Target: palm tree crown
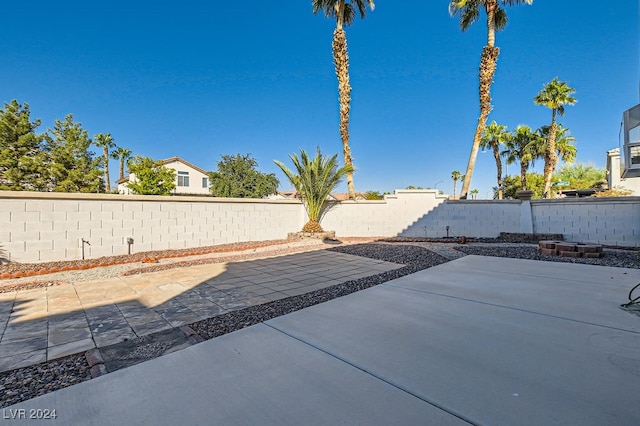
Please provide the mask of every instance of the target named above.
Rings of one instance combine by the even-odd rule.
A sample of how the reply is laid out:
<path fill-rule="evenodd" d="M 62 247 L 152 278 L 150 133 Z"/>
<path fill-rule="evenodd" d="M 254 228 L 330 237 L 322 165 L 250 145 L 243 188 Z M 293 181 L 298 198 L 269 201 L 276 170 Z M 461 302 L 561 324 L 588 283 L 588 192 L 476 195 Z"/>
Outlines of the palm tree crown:
<path fill-rule="evenodd" d="M 295 168 L 295 172 L 286 167 L 282 162 L 275 160 L 275 164 L 280 168 L 300 194 L 310 221 L 303 227 L 303 232 L 322 232 L 322 228 L 319 223 L 327 206 L 326 201 L 333 190 L 347 173 L 353 169 L 349 166 L 338 167 L 337 154 L 330 157 L 322 156 L 319 146 L 316 151 L 316 155 L 312 160 L 302 148 L 299 155 L 293 154 L 289 156 Z"/>
<path fill-rule="evenodd" d="M 514 164 L 517 160 L 520 164 L 521 180 L 521 188 L 525 191 L 527 188 L 526 173 L 535 160 L 539 155 L 541 139 L 538 133 L 531 130 L 529 126 L 521 125 L 516 127 L 511 137 L 505 141 L 505 149 L 501 154 L 506 156 L 506 160 L 507 164 Z"/>
<path fill-rule="evenodd" d="M 124 179 L 124 166 L 128 159 L 131 157 L 132 153 L 129 149 L 119 147 L 111 152 L 111 158 L 119 160 L 119 180 Z"/>
<path fill-rule="evenodd" d="M 373 0 L 353 0 L 349 1 L 345 0 L 312 0 L 312 5 L 313 13 L 316 14 L 320 11 L 323 11 L 325 17 L 337 19 L 338 28 L 351 25 L 355 20 L 358 11 L 361 18 L 364 18 L 366 14 L 366 5 L 367 3 L 372 11 L 375 7 Z"/>
<path fill-rule="evenodd" d="M 575 137 L 569 134 L 570 132 L 568 128 L 563 127 L 559 122 L 556 127 L 555 148 L 556 155 L 565 163 L 572 163 L 576 160 L 577 149 L 575 145 Z M 548 139 L 550 130 L 550 126 L 542 126 L 538 131 L 545 144 L 544 149 L 540 152 L 543 156 L 546 148 L 546 143 Z"/>
<path fill-rule="evenodd" d="M 453 171 L 452 172 L 451 177 L 453 181 L 454 185 L 453 186 L 453 195 L 455 198 L 456 192 L 457 181 L 460 180 L 461 176 L 462 176 L 460 171 L 455 170 Z"/>
<path fill-rule="evenodd" d="M 564 116 L 564 105 L 574 105 L 577 101 L 576 97 L 571 96 L 575 93 L 575 89 L 571 87 L 565 82 L 559 81 L 556 76 L 551 82 L 547 83 L 539 93 L 535 97 L 533 102 L 537 105 L 542 105 L 551 109 L 553 115 L 557 112 L 560 116 Z"/>

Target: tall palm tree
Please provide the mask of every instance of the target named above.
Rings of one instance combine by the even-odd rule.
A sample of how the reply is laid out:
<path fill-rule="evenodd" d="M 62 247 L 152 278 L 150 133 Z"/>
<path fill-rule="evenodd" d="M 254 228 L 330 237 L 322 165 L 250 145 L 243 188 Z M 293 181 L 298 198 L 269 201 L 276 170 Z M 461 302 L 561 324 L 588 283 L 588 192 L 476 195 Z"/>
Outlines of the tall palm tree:
<path fill-rule="evenodd" d="M 373 0 L 312 0 L 313 13 L 317 14 L 321 9 L 326 17 L 336 19 L 336 27 L 333 34 L 333 41 L 332 46 L 334 63 L 338 82 L 340 114 L 340 133 L 343 145 L 344 164 L 351 168 L 346 176 L 349 198 L 355 200 L 356 196 L 353 178 L 353 165 L 349 141 L 350 94 L 352 89 L 350 85 L 346 34 L 343 28 L 353 23 L 356 16 L 356 8 L 361 18 L 365 17 L 367 3 L 372 11 L 375 6 Z"/>
<path fill-rule="evenodd" d="M 497 194 L 500 201 L 503 197 L 502 166 L 500 147 L 511 137 L 511 133 L 506 130 L 507 126 L 503 125 L 499 125 L 493 120 L 485 129 L 480 145 L 483 149 L 487 148 L 491 148 L 495 159 L 497 171 Z"/>
<path fill-rule="evenodd" d="M 557 77 L 547 84 L 544 87 L 534 98 L 534 104 L 546 106 L 552 110 L 552 120 L 548 130 L 548 134 L 544 159 L 545 159 L 544 174 L 545 183 L 543 197 L 546 198 L 551 198 L 551 180 L 558 158 L 556 153 L 557 115 L 564 116 L 564 105 L 573 105 L 577 102 L 576 98 L 571 95 L 576 91 L 564 82 L 559 81 Z"/>
<path fill-rule="evenodd" d="M 533 0 L 449 0 L 449 12 L 452 16 L 461 18 L 459 25 L 462 31 L 466 31 L 479 18 L 481 6 L 485 10 L 487 17 L 487 45 L 483 47 L 479 71 L 479 90 L 480 112 L 470 155 L 461 193 L 461 198 L 466 198 L 470 186 L 478 151 L 488 116 L 492 110 L 490 89 L 495 72 L 497 59 L 499 54 L 499 48 L 495 47 L 495 32 L 504 28 L 507 23 L 507 16 L 503 6 L 507 6 L 523 4 L 532 4 Z"/>
<path fill-rule="evenodd" d="M 295 173 L 278 160 L 274 161 L 287 177 L 300 195 L 310 220 L 304 225 L 302 232 L 316 233 L 323 232 L 320 222 L 327 205 L 326 201 L 329 195 L 347 173 L 353 171 L 351 166 L 345 165 L 339 168 L 336 154 L 331 157 L 322 156 L 319 146 L 316 151 L 316 155 L 312 160 L 302 148 L 300 152 L 300 158 L 296 153 L 289 156 L 293 163 L 297 173 Z"/>
<path fill-rule="evenodd" d="M 461 172 L 456 170 L 455 170 L 451 172 L 451 177 L 453 181 L 453 194 L 454 198 L 456 194 L 457 181 L 460 180 L 461 176 Z"/>
<path fill-rule="evenodd" d="M 104 170 L 105 188 L 107 192 L 111 191 L 110 183 L 109 170 L 109 149 L 116 146 L 110 134 L 106 133 L 107 134 L 96 134 L 94 137 L 94 144 L 99 147 L 103 149 Z"/>
<path fill-rule="evenodd" d="M 131 157 L 132 153 L 129 149 L 118 147 L 113 151 L 111 153 L 111 158 L 119 160 L 119 180 L 124 179 L 124 166 L 127 160 Z"/>
<path fill-rule="evenodd" d="M 541 138 L 538 133 L 531 130 L 529 126 L 521 125 L 514 130 L 512 137 L 505 141 L 505 149 L 501 154 L 506 156 L 506 160 L 507 164 L 512 164 L 516 162 L 520 162 L 520 177 L 522 190 L 527 190 L 527 179 L 526 174 L 529 168 L 538 157 L 540 152 Z"/>

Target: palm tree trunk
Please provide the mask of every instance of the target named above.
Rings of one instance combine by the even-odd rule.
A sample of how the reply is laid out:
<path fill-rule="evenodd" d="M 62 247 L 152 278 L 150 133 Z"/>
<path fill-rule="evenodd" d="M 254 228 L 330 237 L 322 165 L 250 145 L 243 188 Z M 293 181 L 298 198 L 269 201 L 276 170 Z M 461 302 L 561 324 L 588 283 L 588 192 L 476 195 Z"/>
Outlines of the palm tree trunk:
<path fill-rule="evenodd" d="M 474 137 L 472 148 L 465 175 L 461 192 L 461 198 L 467 198 L 469 189 L 478 151 L 485 128 L 487 119 L 492 109 L 490 89 L 495 72 L 499 52 L 499 48 L 489 46 L 485 46 L 483 49 L 479 71 L 479 85 L 480 113 Z"/>
<path fill-rule="evenodd" d="M 340 133 L 343 145 L 344 163 L 347 166 L 352 166 L 352 159 L 349 144 L 349 126 L 350 106 L 351 96 L 350 98 L 351 89 L 348 68 L 348 60 L 346 34 L 342 28 L 339 20 L 339 24 L 334 32 L 333 45 L 334 63 L 338 81 L 340 114 Z M 349 172 L 346 176 L 349 198 L 355 201 L 355 192 L 353 178 L 353 172 Z"/>
<path fill-rule="evenodd" d="M 498 194 L 498 198 L 500 201 L 503 197 L 502 178 L 502 166 L 499 148 L 497 143 L 493 143 L 492 146 L 495 162 L 496 160 L 497 174 Z"/>
<path fill-rule="evenodd" d="M 119 173 L 119 180 L 122 180 L 124 177 L 124 168 L 125 158 L 123 157 L 120 158 Z"/>
<path fill-rule="evenodd" d="M 495 11 L 497 7 L 497 0 L 491 0 L 486 2 L 487 24 L 487 46 L 491 47 L 495 47 Z"/>
<path fill-rule="evenodd" d="M 520 163 L 521 169 L 521 189 L 523 190 L 527 190 L 527 182 L 526 173 L 528 169 L 528 165 L 526 163 L 521 160 L 521 165 Z"/>
<path fill-rule="evenodd" d="M 557 129 L 556 116 L 556 112 L 555 108 L 552 112 L 552 122 L 550 127 L 545 154 L 544 177 L 545 184 L 544 189 L 543 198 L 551 198 L 551 183 L 552 177 L 558 158 L 556 154 L 555 143 Z"/>
<path fill-rule="evenodd" d="M 103 151 L 105 162 L 104 166 L 105 188 L 106 192 L 110 192 L 111 190 L 110 184 L 109 167 L 108 162 L 109 164 L 109 156 L 108 147 L 104 146 Z"/>

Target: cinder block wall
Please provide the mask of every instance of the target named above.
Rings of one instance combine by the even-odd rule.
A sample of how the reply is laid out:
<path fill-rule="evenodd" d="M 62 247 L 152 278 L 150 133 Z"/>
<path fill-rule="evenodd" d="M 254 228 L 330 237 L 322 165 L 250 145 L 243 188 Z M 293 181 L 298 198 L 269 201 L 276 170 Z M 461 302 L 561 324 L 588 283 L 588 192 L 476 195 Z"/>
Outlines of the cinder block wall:
<path fill-rule="evenodd" d="M 288 232 L 294 232 L 301 229 L 305 216 L 302 206 L 298 201 L 280 200 L 218 199 L 199 197 L 173 197 L 84 194 L 33 193 L 1 191 L 0 196 L 0 247 L 9 253 L 13 261 L 28 262 L 80 259 L 82 254 L 81 238 L 89 242 L 84 248 L 86 258 L 126 254 L 128 250 L 127 238 L 133 238 L 132 252 L 208 246 L 236 242 L 269 240 L 286 238 Z"/>
<path fill-rule="evenodd" d="M 402 236 L 435 238 L 447 236 L 447 226 L 449 226 L 449 236 L 486 237 L 496 237 L 502 232 L 520 232 L 520 201 L 512 201 L 508 200 L 498 201 L 472 200 L 448 200 L 422 216 L 414 223 L 401 233 Z"/>
<path fill-rule="evenodd" d="M 0 191 L 0 249 L 7 251 L 13 261 L 32 262 L 81 259 L 82 238 L 91 244 L 85 246 L 85 258 L 127 254 L 127 238 L 133 238 L 132 252 L 208 246 L 236 242 L 284 239 L 288 233 L 300 230 L 307 219 L 303 206 L 296 200 L 227 199 L 204 197 L 172 197 L 45 193 Z M 399 190 L 382 201 L 350 201 L 338 203 L 326 213 L 321 225 L 327 230 L 335 230 L 338 236 L 360 236 L 377 237 L 398 236 L 421 237 L 445 237 L 449 225 L 449 236 L 496 237 L 501 232 L 526 232 L 525 227 L 537 233 L 560 233 L 569 241 L 640 247 L 640 197 L 545 200 L 532 201 L 530 205 L 519 201 L 446 200 L 433 190 Z"/>
<path fill-rule="evenodd" d="M 445 201 L 446 197 L 438 195 L 436 190 L 396 190 L 393 195 L 386 195 L 384 201 L 347 201 L 339 203 L 328 210 L 321 222 L 324 229 L 335 230 L 337 235 L 360 237 L 383 237 L 403 235 L 406 230 L 422 217 L 435 209 Z"/>
<path fill-rule="evenodd" d="M 640 197 L 613 197 L 611 198 L 588 198 L 568 200 L 564 199 L 542 200 L 532 200 L 533 224 L 535 233 L 562 233 L 567 241 L 590 242 L 604 244 L 636 247 L 640 247 Z"/>

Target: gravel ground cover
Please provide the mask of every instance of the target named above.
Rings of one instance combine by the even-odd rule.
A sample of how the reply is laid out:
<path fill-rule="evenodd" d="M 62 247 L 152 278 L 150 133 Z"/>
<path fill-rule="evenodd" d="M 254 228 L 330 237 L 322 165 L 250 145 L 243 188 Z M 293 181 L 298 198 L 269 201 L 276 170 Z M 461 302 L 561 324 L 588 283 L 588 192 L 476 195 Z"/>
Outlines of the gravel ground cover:
<path fill-rule="evenodd" d="M 601 258 L 573 258 L 539 254 L 537 251 L 537 245 L 516 245 L 504 244 L 497 244 L 459 245 L 455 249 L 469 255 L 477 255 L 503 257 L 547 261 L 586 264 L 640 269 L 640 251 L 632 249 L 625 250 L 617 249 L 604 249 L 605 256 Z"/>
<path fill-rule="evenodd" d="M 428 243 L 413 243 L 406 241 L 401 244 L 395 243 L 373 243 L 339 246 L 328 249 L 334 251 L 398 263 L 406 265 L 401 268 L 364 278 L 345 282 L 328 288 L 235 311 L 197 322 L 189 326 L 203 339 L 210 339 L 260 322 L 386 282 L 448 261 L 456 256 L 443 256 L 437 253 L 437 245 L 432 246 Z M 89 367 L 83 354 L 77 354 L 49 362 L 0 373 L 0 408 L 90 379 Z M 457 251 L 461 255 L 470 254 L 562 262 L 583 263 L 631 268 L 640 268 L 638 251 L 605 249 L 605 257 L 597 259 L 585 259 L 563 258 L 538 254 L 535 245 L 527 244 L 504 244 L 447 245 L 447 252 Z M 177 267 L 195 264 L 186 260 L 170 266 Z M 158 269 L 165 267 L 157 264 Z M 196 258 L 193 262 L 201 261 Z M 138 273 L 146 271 L 134 271 Z"/>

